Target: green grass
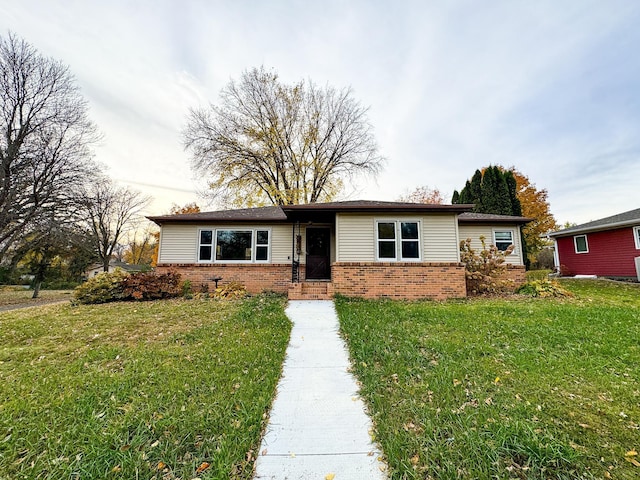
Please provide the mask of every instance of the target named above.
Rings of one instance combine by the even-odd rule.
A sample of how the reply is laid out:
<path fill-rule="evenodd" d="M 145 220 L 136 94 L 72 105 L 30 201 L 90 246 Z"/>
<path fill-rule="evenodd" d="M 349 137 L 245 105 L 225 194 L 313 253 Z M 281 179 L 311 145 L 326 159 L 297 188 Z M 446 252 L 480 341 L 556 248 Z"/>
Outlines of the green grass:
<path fill-rule="evenodd" d="M 262 296 L 240 301 L 171 301 L 83 306 L 58 305 L 5 313 L 0 321 L 0 479 L 133 479 L 250 478 L 257 449 L 280 372 L 291 326 L 283 311 L 283 298 Z M 204 473 L 195 474 L 204 461 L 211 465 Z"/>
<path fill-rule="evenodd" d="M 577 295 L 571 299 L 478 299 L 444 302 L 415 302 L 367 301 L 339 298 L 337 305 L 343 331 L 376 428 L 376 434 L 388 460 L 393 479 L 610 478 L 640 478 L 640 469 L 625 458 L 627 451 L 640 451 L 640 286 L 601 281 L 563 281 L 563 285 Z"/>
<path fill-rule="evenodd" d="M 4 306 L 20 304 L 31 304 L 36 305 L 39 303 L 50 301 L 57 301 L 70 300 L 71 298 L 72 291 L 68 290 L 40 290 L 38 299 L 32 299 L 33 291 L 19 286 L 0 286 L 0 307 Z"/>

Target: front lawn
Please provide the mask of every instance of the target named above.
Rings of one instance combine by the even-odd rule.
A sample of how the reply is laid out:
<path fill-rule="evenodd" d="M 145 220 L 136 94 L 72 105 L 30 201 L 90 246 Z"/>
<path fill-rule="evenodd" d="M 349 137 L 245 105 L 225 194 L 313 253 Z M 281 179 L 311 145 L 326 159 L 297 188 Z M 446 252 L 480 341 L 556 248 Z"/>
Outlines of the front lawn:
<path fill-rule="evenodd" d="M 1 314 L 0 322 L 0 479 L 133 479 L 250 478 L 261 435 L 281 369 L 290 329 L 281 297 L 261 296 L 241 301 L 165 301 L 142 303 L 118 303 L 90 306 L 57 305 Z"/>
<path fill-rule="evenodd" d="M 32 299 L 33 290 L 28 289 L 21 286 L 0 286 L 0 307 L 21 304 L 37 305 L 40 303 L 59 301 L 70 300 L 73 292 L 69 290 L 40 290 L 38 299 Z"/>
<path fill-rule="evenodd" d="M 567 281 L 562 284 L 577 295 L 572 299 L 477 299 L 443 302 L 365 301 L 341 298 L 336 301 L 343 332 L 348 342 L 355 369 L 376 426 L 377 437 L 389 461 L 393 479 L 622 478 L 640 478 L 640 336 L 640 286 L 601 281 Z"/>

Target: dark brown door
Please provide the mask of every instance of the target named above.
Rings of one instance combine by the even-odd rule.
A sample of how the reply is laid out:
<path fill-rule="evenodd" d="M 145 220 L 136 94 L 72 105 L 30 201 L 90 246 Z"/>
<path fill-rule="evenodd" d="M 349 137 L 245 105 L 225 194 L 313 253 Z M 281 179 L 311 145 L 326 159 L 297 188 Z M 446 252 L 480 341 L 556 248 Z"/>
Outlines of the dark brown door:
<path fill-rule="evenodd" d="M 307 238 L 306 243 L 306 279 L 312 279 L 321 280 L 330 279 L 330 228 L 306 228 L 306 234 Z"/>

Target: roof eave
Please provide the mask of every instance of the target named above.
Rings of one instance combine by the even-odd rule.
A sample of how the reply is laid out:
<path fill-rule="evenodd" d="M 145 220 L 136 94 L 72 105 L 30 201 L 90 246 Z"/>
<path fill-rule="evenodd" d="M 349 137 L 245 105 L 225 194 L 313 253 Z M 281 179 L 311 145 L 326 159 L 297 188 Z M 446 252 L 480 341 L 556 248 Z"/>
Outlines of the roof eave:
<path fill-rule="evenodd" d="M 621 222 L 617 222 L 605 225 L 600 225 L 582 228 L 578 227 L 575 227 L 550 233 L 546 235 L 551 238 L 558 237 L 572 236 L 576 234 L 589 233 L 618 229 L 618 228 L 631 227 L 640 225 L 640 219 L 634 219 L 630 220 L 626 220 Z"/>

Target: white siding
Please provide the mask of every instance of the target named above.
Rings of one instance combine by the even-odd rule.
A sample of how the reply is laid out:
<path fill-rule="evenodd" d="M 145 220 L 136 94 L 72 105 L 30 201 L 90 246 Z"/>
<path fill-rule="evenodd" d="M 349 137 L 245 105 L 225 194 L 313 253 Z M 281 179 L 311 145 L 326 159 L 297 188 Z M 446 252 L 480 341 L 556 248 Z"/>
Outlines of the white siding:
<path fill-rule="evenodd" d="M 159 256 L 158 263 L 197 263 L 198 229 L 199 227 L 195 225 L 169 224 L 164 224 L 161 229 Z"/>
<path fill-rule="evenodd" d="M 375 261 L 375 224 L 373 215 L 343 214 L 336 214 L 336 261 L 341 262 L 368 262 Z"/>
<path fill-rule="evenodd" d="M 471 238 L 471 245 L 473 249 L 480 250 L 483 248 L 480 240 L 480 236 L 484 236 L 486 245 L 488 246 L 494 243 L 494 239 L 493 234 L 494 230 L 512 230 L 515 248 L 511 255 L 506 256 L 505 263 L 515 265 L 524 265 L 522 254 L 520 231 L 518 225 L 505 225 L 501 226 L 491 225 L 463 225 L 459 225 L 459 235 L 461 241 Z"/>
<path fill-rule="evenodd" d="M 449 215 L 431 215 L 423 217 L 422 223 L 423 253 L 424 262 L 459 262 L 459 253 L 457 229 L 457 218 L 454 213 Z"/>
<path fill-rule="evenodd" d="M 271 263 L 291 263 L 292 245 L 292 225 L 273 225 L 269 227 L 272 231 L 271 248 Z"/>
<path fill-rule="evenodd" d="M 271 231 L 270 247 L 271 263 L 290 263 L 290 259 L 292 247 L 292 226 L 285 224 L 248 224 L 216 225 L 206 224 L 198 225 L 164 224 L 161 229 L 159 263 L 197 263 L 198 239 L 198 232 L 202 229 L 263 229 Z"/>
<path fill-rule="evenodd" d="M 422 260 L 426 262 L 459 262 L 457 231 L 457 222 L 455 214 L 445 215 L 414 215 L 390 214 L 386 213 L 378 215 L 340 214 L 336 215 L 336 225 L 337 261 L 342 262 L 357 261 L 370 262 L 376 260 L 375 227 L 377 220 L 416 220 L 420 222 L 421 236 Z"/>

